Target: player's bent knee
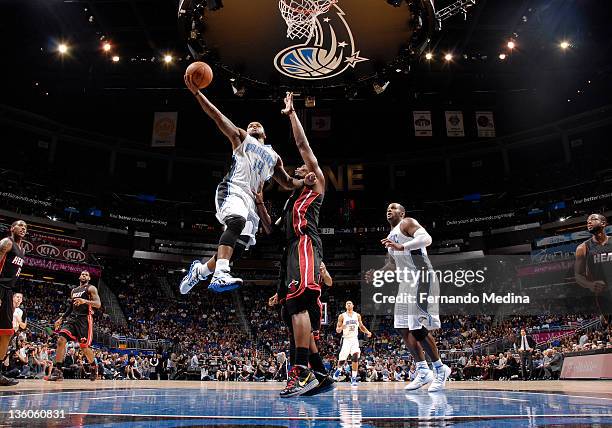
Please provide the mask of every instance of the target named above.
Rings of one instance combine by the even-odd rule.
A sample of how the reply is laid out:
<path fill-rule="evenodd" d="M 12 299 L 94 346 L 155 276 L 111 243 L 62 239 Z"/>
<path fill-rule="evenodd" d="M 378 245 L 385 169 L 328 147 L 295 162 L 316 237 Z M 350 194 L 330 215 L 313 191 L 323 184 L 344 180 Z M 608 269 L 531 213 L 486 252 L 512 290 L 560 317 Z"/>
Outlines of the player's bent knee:
<path fill-rule="evenodd" d="M 411 333 L 415 338 L 419 342 L 424 340 L 427 336 L 428 335 L 428 331 L 425 327 L 421 327 L 421 329 L 417 330 L 412 330 Z"/>
<path fill-rule="evenodd" d="M 246 219 L 243 217 L 235 215 L 230 215 L 224 219 L 224 221 L 227 229 L 223 232 L 219 241 L 219 245 L 223 245 L 227 246 L 234 247 L 246 223 Z"/>

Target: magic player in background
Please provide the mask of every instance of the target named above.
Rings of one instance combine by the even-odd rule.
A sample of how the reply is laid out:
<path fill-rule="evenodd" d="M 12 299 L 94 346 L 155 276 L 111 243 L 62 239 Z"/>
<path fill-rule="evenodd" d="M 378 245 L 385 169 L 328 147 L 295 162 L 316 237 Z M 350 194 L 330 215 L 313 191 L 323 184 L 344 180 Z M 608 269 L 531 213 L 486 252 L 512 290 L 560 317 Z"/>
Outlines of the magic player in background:
<path fill-rule="evenodd" d="M 340 374 L 346 360 L 351 357 L 352 361 L 351 382 L 352 386 L 357 386 L 358 363 L 361 351 L 359 346 L 358 333 L 361 330 L 369 339 L 373 334 L 366 328 L 361 319 L 361 315 L 353 310 L 354 306 L 352 301 L 347 301 L 345 305 L 346 311 L 339 316 L 336 328 L 336 333 L 342 333 L 342 346 L 339 355 L 337 368 L 333 378 L 337 380 Z"/>

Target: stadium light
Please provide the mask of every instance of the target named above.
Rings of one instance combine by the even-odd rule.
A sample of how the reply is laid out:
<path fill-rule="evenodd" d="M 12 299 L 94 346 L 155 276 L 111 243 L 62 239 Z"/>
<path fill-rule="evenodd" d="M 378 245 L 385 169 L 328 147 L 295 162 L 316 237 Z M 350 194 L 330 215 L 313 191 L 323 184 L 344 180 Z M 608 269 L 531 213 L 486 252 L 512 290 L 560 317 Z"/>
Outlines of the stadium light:
<path fill-rule="evenodd" d="M 506 59 L 506 54 L 504 53 L 500 53 L 499 55 L 499 59 L 502 60 Z"/>
<path fill-rule="evenodd" d="M 565 50 L 569 48 L 570 47 L 570 43 L 567 41 L 562 41 L 559 45 L 561 49 Z"/>
<path fill-rule="evenodd" d="M 68 46 L 66 44 L 62 43 L 58 45 L 58 52 L 61 54 L 66 54 L 68 51 Z"/>
<path fill-rule="evenodd" d="M 516 46 L 514 41 L 508 41 L 507 44 L 508 49 L 514 49 L 515 47 Z"/>
<path fill-rule="evenodd" d="M 168 54 L 166 55 L 165 55 L 163 59 L 164 59 L 164 62 L 168 64 L 172 62 L 173 60 L 173 59 L 172 55 Z"/>
<path fill-rule="evenodd" d="M 110 43 L 109 42 L 105 42 L 103 45 L 103 49 L 105 52 L 109 52 L 110 51 L 112 47 Z"/>
<path fill-rule="evenodd" d="M 432 60 L 433 58 L 433 54 L 431 52 L 427 52 L 429 53 L 426 53 L 425 58 L 428 60 Z"/>
<path fill-rule="evenodd" d="M 112 61 L 116 63 L 117 62 L 119 62 L 120 58 L 120 57 L 116 55 L 112 57 Z"/>
<path fill-rule="evenodd" d="M 450 62 L 453 58 L 452 54 L 448 53 L 444 57 L 447 62 Z"/>

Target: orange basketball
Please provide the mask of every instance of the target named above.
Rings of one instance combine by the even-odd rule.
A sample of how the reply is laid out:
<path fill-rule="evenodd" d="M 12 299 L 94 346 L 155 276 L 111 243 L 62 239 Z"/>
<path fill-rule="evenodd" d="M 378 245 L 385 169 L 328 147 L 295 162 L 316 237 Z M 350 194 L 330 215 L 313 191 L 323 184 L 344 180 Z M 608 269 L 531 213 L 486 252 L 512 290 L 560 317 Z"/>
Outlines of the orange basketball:
<path fill-rule="evenodd" d="M 187 67 L 186 72 L 186 76 L 191 76 L 193 83 L 197 85 L 199 89 L 203 89 L 210 85 L 213 78 L 213 73 L 211 67 L 207 64 L 203 62 L 197 61 L 199 62 L 194 62 Z"/>

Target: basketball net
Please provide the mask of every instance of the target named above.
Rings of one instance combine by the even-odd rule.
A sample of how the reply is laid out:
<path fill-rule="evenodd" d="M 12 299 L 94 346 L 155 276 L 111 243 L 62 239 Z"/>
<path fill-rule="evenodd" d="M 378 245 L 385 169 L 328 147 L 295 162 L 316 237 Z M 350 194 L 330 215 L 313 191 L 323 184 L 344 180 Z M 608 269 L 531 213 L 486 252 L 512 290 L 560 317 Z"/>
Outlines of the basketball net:
<path fill-rule="evenodd" d="M 300 38 L 310 38 L 314 31 L 317 17 L 322 14 L 327 12 L 331 6 L 337 2 L 337 0 L 279 0 L 279 7 L 281 14 L 287 25 L 287 37 L 291 39 Z"/>

